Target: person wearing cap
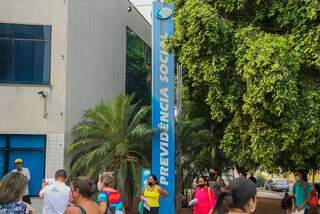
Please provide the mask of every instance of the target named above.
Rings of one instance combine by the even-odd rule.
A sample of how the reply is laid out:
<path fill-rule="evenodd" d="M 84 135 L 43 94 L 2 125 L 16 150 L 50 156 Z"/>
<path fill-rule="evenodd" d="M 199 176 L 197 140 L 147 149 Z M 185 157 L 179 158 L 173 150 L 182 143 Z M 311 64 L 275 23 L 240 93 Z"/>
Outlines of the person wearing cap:
<path fill-rule="evenodd" d="M 24 175 L 27 179 L 28 184 L 29 183 L 30 179 L 31 179 L 29 169 L 24 167 L 23 166 L 23 160 L 20 158 L 19 158 L 15 160 L 16 169 L 12 170 L 12 172 L 19 172 Z M 27 186 L 23 195 L 22 201 L 23 201 L 31 205 L 31 201 L 29 196 L 29 192 L 28 185 Z"/>

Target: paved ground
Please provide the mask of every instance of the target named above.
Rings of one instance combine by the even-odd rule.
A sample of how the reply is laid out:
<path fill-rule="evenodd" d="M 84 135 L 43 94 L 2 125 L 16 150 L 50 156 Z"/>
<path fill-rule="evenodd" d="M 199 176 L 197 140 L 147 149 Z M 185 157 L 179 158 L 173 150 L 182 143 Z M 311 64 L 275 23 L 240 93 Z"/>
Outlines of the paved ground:
<path fill-rule="evenodd" d="M 259 198 L 258 199 L 258 206 L 256 211 L 255 214 L 283 214 L 284 212 L 284 211 L 280 209 L 280 200 L 271 199 Z"/>
<path fill-rule="evenodd" d="M 276 199 L 281 200 L 284 196 L 285 192 L 280 192 L 272 191 L 268 190 L 268 191 L 263 188 L 258 188 L 258 191 L 257 196 L 261 198 Z"/>
<path fill-rule="evenodd" d="M 258 198 L 258 206 L 256 211 L 255 214 L 284 214 L 284 210 L 283 212 L 280 208 L 280 201 L 278 200 L 272 199 Z M 192 214 L 192 213 L 191 209 L 183 209 L 179 211 L 178 210 L 177 214 Z"/>

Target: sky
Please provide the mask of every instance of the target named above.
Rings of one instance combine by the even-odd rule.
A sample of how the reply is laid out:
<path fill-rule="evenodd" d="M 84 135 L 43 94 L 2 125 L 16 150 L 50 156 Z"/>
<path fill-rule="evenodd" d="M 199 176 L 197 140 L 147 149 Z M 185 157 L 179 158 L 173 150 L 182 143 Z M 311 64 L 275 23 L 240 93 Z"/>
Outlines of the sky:
<path fill-rule="evenodd" d="M 130 0 L 147 20 L 150 24 L 151 22 L 151 11 L 152 7 L 151 5 L 153 0 Z"/>

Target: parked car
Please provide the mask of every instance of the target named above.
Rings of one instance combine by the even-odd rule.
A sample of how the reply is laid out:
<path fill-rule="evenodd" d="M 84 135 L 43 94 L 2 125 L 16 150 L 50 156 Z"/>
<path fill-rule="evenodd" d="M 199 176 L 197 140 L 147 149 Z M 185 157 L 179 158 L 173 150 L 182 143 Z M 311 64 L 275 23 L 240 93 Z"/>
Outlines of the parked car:
<path fill-rule="evenodd" d="M 289 191 L 289 184 L 287 180 L 283 179 L 271 179 L 273 180 L 268 180 L 265 184 L 265 188 L 266 190 L 279 191 Z"/>

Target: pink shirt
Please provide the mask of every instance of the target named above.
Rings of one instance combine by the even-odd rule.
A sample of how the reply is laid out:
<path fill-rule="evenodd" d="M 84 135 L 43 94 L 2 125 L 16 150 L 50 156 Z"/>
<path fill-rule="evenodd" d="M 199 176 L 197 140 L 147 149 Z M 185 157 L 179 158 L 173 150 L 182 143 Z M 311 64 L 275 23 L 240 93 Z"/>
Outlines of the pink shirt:
<path fill-rule="evenodd" d="M 210 210 L 210 209 L 214 209 L 216 200 L 215 194 L 214 193 L 210 187 L 206 187 L 202 188 L 197 187 L 194 194 L 194 199 L 197 198 L 198 200 L 198 201 L 194 208 L 193 213 L 196 214 L 208 214 Z"/>

